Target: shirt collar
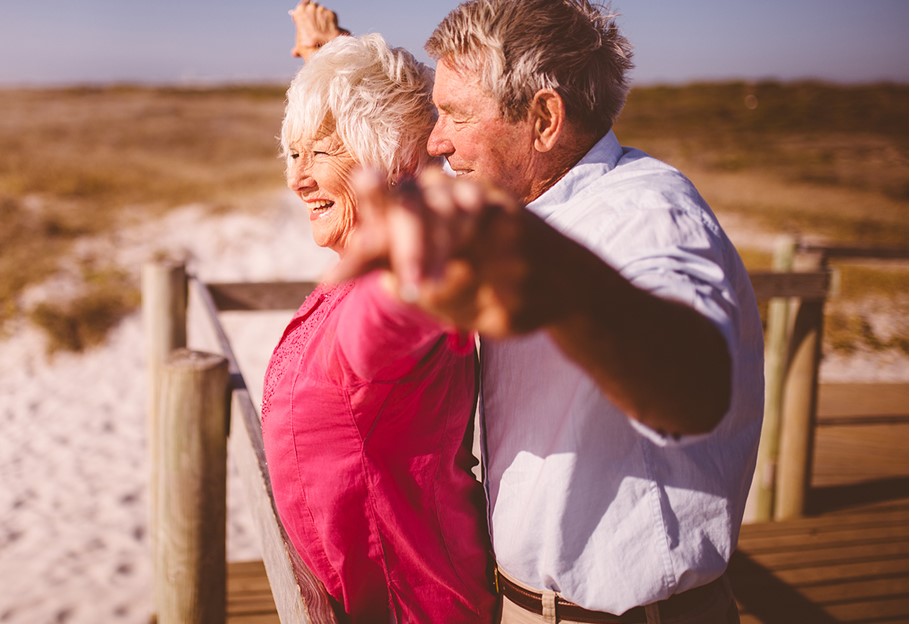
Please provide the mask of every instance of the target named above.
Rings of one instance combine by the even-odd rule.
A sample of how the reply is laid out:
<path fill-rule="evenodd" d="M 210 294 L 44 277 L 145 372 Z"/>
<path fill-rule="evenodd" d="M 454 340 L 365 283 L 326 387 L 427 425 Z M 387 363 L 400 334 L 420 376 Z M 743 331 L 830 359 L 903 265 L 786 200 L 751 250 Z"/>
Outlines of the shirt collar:
<path fill-rule="evenodd" d="M 601 177 L 615 167 L 622 155 L 622 149 L 612 129 L 606 134 L 561 178 L 541 195 L 526 206 L 528 209 L 545 219 L 570 198 L 592 181 Z"/>

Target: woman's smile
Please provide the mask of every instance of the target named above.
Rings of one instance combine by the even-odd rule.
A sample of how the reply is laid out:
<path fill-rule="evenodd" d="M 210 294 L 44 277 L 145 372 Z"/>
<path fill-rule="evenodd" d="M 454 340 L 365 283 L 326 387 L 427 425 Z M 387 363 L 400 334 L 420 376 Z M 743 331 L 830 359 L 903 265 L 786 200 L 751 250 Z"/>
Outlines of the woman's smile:
<path fill-rule="evenodd" d="M 326 199 L 309 199 L 305 201 L 309 211 L 309 216 L 311 221 L 327 217 L 333 211 L 331 210 L 335 203 L 334 201 Z"/>

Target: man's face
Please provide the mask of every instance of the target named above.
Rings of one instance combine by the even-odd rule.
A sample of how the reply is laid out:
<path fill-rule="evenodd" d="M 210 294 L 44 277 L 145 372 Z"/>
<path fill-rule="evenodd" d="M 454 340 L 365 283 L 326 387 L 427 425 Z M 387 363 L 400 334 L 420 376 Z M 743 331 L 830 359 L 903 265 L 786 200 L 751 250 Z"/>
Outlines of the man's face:
<path fill-rule="evenodd" d="M 535 157 L 533 126 L 528 120 L 511 122 L 502 117 L 493 96 L 483 88 L 475 75 L 465 72 L 459 73 L 442 59 L 437 65 L 433 93 L 433 101 L 438 110 L 439 116 L 427 144 L 429 155 L 444 156 L 457 176 L 489 182 L 509 192 L 524 203 L 528 202 L 533 179 L 533 166 Z"/>

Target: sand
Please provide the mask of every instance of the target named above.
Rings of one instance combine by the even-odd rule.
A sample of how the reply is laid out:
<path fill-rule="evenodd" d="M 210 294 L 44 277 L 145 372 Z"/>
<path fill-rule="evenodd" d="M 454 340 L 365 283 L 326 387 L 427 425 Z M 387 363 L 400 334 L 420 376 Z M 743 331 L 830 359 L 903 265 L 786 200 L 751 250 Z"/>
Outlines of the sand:
<path fill-rule="evenodd" d="M 0 418 L 3 434 L 0 438 L 0 623 L 7 624 L 144 624 L 152 611 L 151 570 L 147 528 L 146 382 L 141 321 L 138 312 L 125 320 L 111 333 L 106 343 L 83 354 L 59 354 L 48 360 L 41 333 L 23 323 L 15 325 L 13 335 L 0 344 Z M 102 253 L 138 273 L 141 264 L 160 251 L 187 258 L 190 268 L 206 280 L 315 279 L 335 256 L 312 245 L 307 224 L 290 193 L 278 192 L 252 199 L 256 210 L 213 216 L 202 206 L 186 206 L 157 221 L 86 243 L 77 253 Z M 227 315 L 225 321 L 254 395 L 258 396 L 264 366 L 289 314 L 282 312 L 263 315 Z M 908 381 L 907 357 L 899 353 L 827 357 L 821 375 L 828 381 Z M 250 517 L 235 475 L 229 477 L 228 558 L 235 561 L 260 557 Z M 25 296 L 32 299 L 71 288 L 65 275 Z M 748 237 L 753 241 L 772 241 L 772 237 Z M 731 238 L 739 240 L 735 226 Z"/>
<path fill-rule="evenodd" d="M 146 623 L 152 610 L 151 563 L 147 530 L 146 382 L 141 320 L 138 312 L 120 323 L 103 346 L 81 354 L 62 353 L 46 358 L 43 335 L 23 322 L 16 325 L 12 337 L 0 344 L 0 421 L 3 433 L 0 450 L 0 623 L 21 624 L 81 623 Z M 189 268 L 206 280 L 316 279 L 335 256 L 312 245 L 307 222 L 298 211 L 293 195 L 282 192 L 256 199 L 264 204 L 248 213 L 209 217 L 204 206 L 186 206 L 164 219 L 85 244 L 77 253 L 103 252 L 137 273 L 142 263 L 160 252 L 187 258 Z M 228 319 L 234 344 L 245 367 L 248 358 L 256 370 L 247 373 L 258 397 L 262 371 L 290 313 L 282 312 L 255 319 Z M 229 478 L 228 556 L 231 560 L 259 558 L 259 550 L 236 477 Z M 33 299 L 50 289 L 66 292 L 69 284 L 66 275 L 25 296 Z"/>

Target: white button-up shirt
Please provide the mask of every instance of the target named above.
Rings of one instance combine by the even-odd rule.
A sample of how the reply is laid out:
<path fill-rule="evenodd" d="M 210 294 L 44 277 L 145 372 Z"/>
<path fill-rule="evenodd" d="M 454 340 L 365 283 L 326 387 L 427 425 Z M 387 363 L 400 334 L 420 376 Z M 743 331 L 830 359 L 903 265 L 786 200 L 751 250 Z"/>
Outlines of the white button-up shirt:
<path fill-rule="evenodd" d="M 550 589 L 585 608 L 618 614 L 709 582 L 722 574 L 736 544 L 756 457 L 763 406 L 762 331 L 751 283 L 735 249 L 692 184 L 679 171 L 637 150 L 621 147 L 612 132 L 605 135 L 576 166 L 528 207 L 558 230 L 588 247 L 640 288 L 690 306 L 713 321 L 725 336 L 732 360 L 732 400 L 728 414 L 711 434 L 674 441 L 667 439 L 628 417 L 605 397 L 588 375 L 566 358 L 545 332 L 502 341 L 482 340 L 482 437 L 493 545 L 498 564 L 507 574 L 530 586 Z M 700 353 L 694 352 L 688 366 L 700 366 Z"/>

